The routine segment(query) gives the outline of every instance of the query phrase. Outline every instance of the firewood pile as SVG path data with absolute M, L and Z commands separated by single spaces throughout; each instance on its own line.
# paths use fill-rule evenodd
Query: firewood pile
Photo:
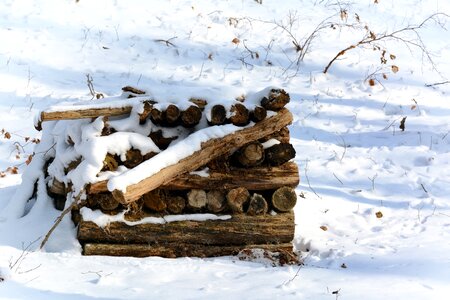
M 265 250 L 292 253 L 292 241 L 294 234 L 294 215 L 292 211 L 297 199 L 295 188 L 299 182 L 298 165 L 291 161 L 296 155 L 290 140 L 288 125 L 292 122 L 292 114 L 284 107 L 291 99 L 284 90 L 272 88 L 227 102 L 193 98 L 171 103 L 152 98 L 148 92 L 131 87 L 124 87 L 119 103 L 105 102 L 79 107 L 51 109 L 41 113 L 35 128 L 56 132 L 54 157 L 45 164 L 49 195 L 54 199 L 56 208 L 62 210 L 76 199 L 84 204 L 72 209 L 72 219 L 78 227 L 78 237 L 85 255 L 161 256 L 165 257 L 234 255 L 244 249 L 260 248 Z

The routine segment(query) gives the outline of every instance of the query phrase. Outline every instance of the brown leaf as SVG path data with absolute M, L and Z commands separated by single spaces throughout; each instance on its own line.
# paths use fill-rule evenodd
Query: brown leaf
M 374 0 L 374 3 L 377 4 L 379 3 L 378 0 Z
M 372 77 L 371 80 L 370 78 L 368 82 L 370 86 L 375 86 L 375 81 Z
M 320 229 L 324 230 L 322 231 L 327 231 L 328 230 L 327 226 L 322 225 L 321 227 L 320 225 Z
M 209 60 L 213 60 L 213 54 L 211 53 L 209 53 L 208 58 Z
M 400 122 L 399 128 L 403 131 L 405 130 L 405 122 L 407 117 L 405 115 L 405 118 L 404 116 Z
M 412 105 L 411 107 L 411 111 L 412 110 L 416 109 L 417 106 L 416 105 Z
M 31 162 L 33 158 L 33 154 L 32 154 L 31 155 L 30 154 L 25 162 L 27 166 L 28 165 L 31 163 Z
M 378 218 L 382 218 L 383 217 L 383 213 L 380 211 L 379 211 L 375 213 L 376 217 Z
M 383 75 L 382 75 L 385 80 L 389 79 L 388 78 L 388 77 L 384 72 Z
M 240 40 L 239 39 L 235 37 L 232 41 L 232 43 L 236 44 L 236 45 L 240 43 Z
M 395 65 L 393 65 L 392 64 L 391 69 L 393 73 L 397 73 L 399 71 L 399 67 Z
M 396 58 L 397 57 L 393 54 L 390 54 L 390 58 L 391 60 L 395 60 Z
M 4 172 L 0 172 L 0 178 L 2 178 L 6 177 L 6 173 Z
M 9 132 L 5 132 L 4 134 L 4 138 L 9 139 L 11 138 L 11 134 Z

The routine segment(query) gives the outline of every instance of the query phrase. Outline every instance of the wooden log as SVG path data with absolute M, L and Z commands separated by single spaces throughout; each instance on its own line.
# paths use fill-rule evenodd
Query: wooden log
M 66 196 L 62 195 L 55 195 L 57 194 L 53 195 L 52 196 L 54 200 L 54 206 L 56 210 L 63 211 L 65 207 L 66 200 Z
M 264 108 L 260 106 L 256 106 L 253 111 L 250 112 L 250 120 L 254 122 L 259 122 L 265 119 L 267 115 L 267 110 Z
M 218 190 L 211 190 L 206 193 L 207 202 L 207 208 L 209 212 L 215 213 L 219 213 L 223 211 L 226 207 L 226 196 L 224 191 Z
M 181 214 L 185 208 L 186 206 L 186 199 L 181 196 L 168 196 L 166 201 L 167 203 L 167 209 L 170 213 L 175 214 Z
M 211 119 L 208 123 L 211 125 L 221 125 L 225 123 L 227 115 L 227 112 L 224 106 L 222 105 L 214 105 L 211 109 Z
M 206 193 L 204 190 L 200 189 L 194 189 L 190 191 L 189 191 L 187 195 L 187 206 L 191 209 L 195 211 L 199 211 L 204 208 L 206 207 L 207 201 Z
M 273 252 L 293 253 L 293 248 L 292 243 L 270 244 L 248 245 L 240 245 L 222 246 L 190 244 L 169 243 L 149 245 L 147 244 L 117 244 L 95 243 L 88 243 L 83 246 L 83 255 L 92 255 L 123 256 L 140 257 L 157 256 L 166 258 L 187 257 L 212 257 L 236 255 L 244 250 L 261 249 Z
M 141 163 L 144 159 L 143 155 L 141 154 L 140 150 L 136 149 L 131 149 L 127 151 L 125 155 L 126 159 L 125 160 L 123 163 L 123 165 L 130 169 L 135 167 Z
M 269 148 L 265 149 L 265 154 L 266 160 L 265 160 L 269 165 L 274 166 L 278 166 L 283 164 L 287 162 L 295 157 L 296 152 L 294 148 L 291 144 L 287 143 L 280 143 Z
M 143 206 L 143 200 L 139 200 L 134 202 L 126 204 L 126 209 L 124 215 L 124 219 L 131 222 L 140 220 L 144 217 Z
M 237 103 L 232 106 L 230 110 L 231 114 L 230 121 L 233 125 L 240 126 L 244 126 L 248 124 L 250 122 L 249 113 L 248 109 L 244 105 L 240 103 Z
M 131 86 L 124 86 L 126 87 L 122 87 L 122 91 L 140 95 L 145 94 L 145 91 L 143 91 Z
M 150 112 L 150 118 L 152 122 L 156 125 L 162 125 L 164 120 L 163 116 L 163 112 L 158 109 L 154 108 L 152 108 Z
M 251 141 L 257 140 L 271 133 L 279 130 L 292 122 L 292 114 L 286 109 L 282 109 L 277 114 L 258 123 L 252 127 L 246 128 L 227 135 L 221 138 L 212 139 L 206 142 L 202 143 L 200 150 L 174 164 L 162 169 L 157 173 L 135 184 L 128 186 L 125 192 L 118 190 L 113 191 L 114 197 L 120 202 L 125 204 L 131 202 L 136 201 L 139 197 L 145 193 L 155 189 L 171 181 L 180 174 L 193 171 L 205 165 L 213 159 L 229 152 L 233 149 L 241 147 Z
M 64 183 L 57 180 L 58 179 L 53 178 L 52 183 L 48 188 L 48 192 L 53 194 L 60 195 L 67 195 L 67 192 L 66 187 Z
M 236 152 L 236 156 L 238 161 L 242 166 L 247 167 L 254 167 L 259 165 L 263 162 L 265 157 L 265 153 L 263 145 L 259 142 L 253 142 L 251 143 L 246 145 L 241 148 Z
M 201 110 L 203 110 L 207 104 L 207 101 L 203 99 L 196 98 L 192 98 L 188 100 L 198 106 Z
M 290 187 L 281 187 L 274 192 L 272 196 L 272 205 L 277 211 L 282 212 L 287 212 L 292 210 L 296 204 L 297 198 L 297 196 L 294 189 Z
M 42 128 L 41 123 L 46 121 L 65 120 L 77 119 L 90 118 L 96 118 L 100 116 L 118 116 L 123 115 L 130 114 L 132 107 L 130 106 L 123 107 L 108 107 L 84 109 L 77 110 L 59 111 L 49 111 L 51 112 L 42 111 L 40 114 L 40 121 L 35 125 L 36 129 L 40 131 Z
M 278 111 L 283 108 L 284 108 L 286 104 L 290 102 L 290 97 L 288 93 L 287 93 L 282 89 L 272 89 L 269 93 L 268 97 L 264 97 L 261 101 L 261 104 L 265 109 L 274 111 Z
M 282 129 L 259 140 L 262 144 L 263 143 L 271 139 L 275 139 L 282 143 L 289 143 L 290 141 L 290 133 L 288 127 L 287 127 L 282 128 Z
M 218 171 L 210 170 L 208 178 L 201 176 L 187 173 L 179 175 L 173 180 L 162 185 L 161 188 L 168 190 L 189 190 L 194 189 L 217 190 L 226 190 L 236 188 L 241 186 L 251 190 L 273 190 L 283 186 L 287 186 L 296 187 L 299 183 L 299 176 L 298 165 L 292 161 L 276 167 L 257 167 L 248 169 L 242 168 L 233 168 L 223 171 Z M 93 194 L 107 191 L 107 180 L 87 185 L 87 194 Z
M 170 104 L 163 113 L 163 116 L 162 116 L 164 123 L 164 125 L 169 126 L 176 126 L 179 124 L 179 120 L 181 115 L 181 111 L 179 109 L 176 105 Z
M 226 172 L 230 170 L 230 156 L 227 152 L 227 154 L 222 155 L 210 161 L 206 164 L 206 167 L 210 170 L 216 171 L 219 172 Z
M 163 224 L 153 224 L 149 223 L 130 226 L 121 222 L 113 222 L 109 224 L 107 229 L 99 227 L 94 222 L 81 221 L 78 228 L 78 238 L 81 243 L 153 244 L 154 243 L 162 244 L 166 243 L 189 244 L 216 245 L 240 245 L 289 243 L 293 240 L 295 227 L 293 211 L 272 216 L 266 215 L 251 216 L 242 214 L 234 215 L 227 220 L 186 221 L 174 222 Z
M 268 206 L 267 202 L 263 196 L 257 193 L 253 194 L 249 202 L 249 205 L 247 210 L 247 214 L 253 216 L 258 215 L 262 215 L 266 214 L 268 210 Z
M 161 190 L 157 189 L 143 195 L 142 197 L 144 204 L 145 207 L 153 211 L 158 212 L 162 212 L 166 210 L 167 206 L 165 193 Z
M 108 153 L 105 158 L 103 162 L 103 166 L 101 170 L 102 171 L 113 171 L 117 170 L 119 163 L 118 165 L 119 158 L 116 156 Z
M 200 121 L 202 117 L 202 113 L 201 109 L 197 106 L 191 105 L 185 110 L 181 113 L 181 121 L 184 127 L 190 128 L 196 126 Z
M 243 187 L 239 187 L 228 191 L 228 192 L 226 196 L 228 206 L 234 214 L 235 213 L 243 213 L 244 211 L 244 206 L 248 201 L 250 197 L 249 191 L 245 188 Z
M 157 103 L 154 101 L 144 101 L 144 107 L 143 112 L 139 114 L 139 122 L 141 125 L 146 123 L 146 121 L 149 117 L 153 108 L 153 104 Z
M 118 201 L 112 197 L 111 193 L 102 193 L 98 194 L 91 195 L 90 194 L 88 203 L 90 203 L 90 205 L 91 209 L 94 203 L 95 203 L 100 207 L 102 211 L 111 211 L 117 209 L 120 205 Z
M 148 135 L 159 149 L 163 150 L 167 149 L 170 144 L 172 141 L 177 139 L 178 138 L 177 136 L 173 137 L 164 137 L 163 134 L 162 130 L 159 130 L 152 132 Z

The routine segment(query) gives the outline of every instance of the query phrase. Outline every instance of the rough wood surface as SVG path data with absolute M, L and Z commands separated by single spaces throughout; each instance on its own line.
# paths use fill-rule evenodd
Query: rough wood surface
M 211 190 L 206 193 L 207 202 L 207 208 L 209 212 L 216 213 L 222 212 L 226 207 L 226 196 L 224 191 L 218 190 Z
M 167 198 L 167 209 L 170 213 L 174 214 L 178 214 L 182 213 L 186 206 L 186 200 L 181 196 L 173 196 L 169 195 Z
M 294 148 L 291 144 L 287 143 L 281 143 L 266 149 L 265 151 L 266 161 L 269 165 L 276 166 L 281 165 L 287 162 L 295 157 L 296 153 L 295 149 Z
M 164 137 L 163 134 L 162 130 L 158 130 L 150 133 L 149 136 L 155 144 L 159 148 L 162 150 L 164 150 L 169 146 L 172 141 L 178 138 L 177 136 L 173 137 Z
M 257 215 L 266 214 L 268 210 L 268 206 L 267 202 L 263 196 L 255 193 L 250 199 L 249 204 L 247 211 L 247 214 L 252 216 Z
M 104 211 L 111 211 L 117 209 L 119 206 L 119 202 L 113 198 L 111 194 L 109 193 L 99 193 L 101 194 L 90 195 L 88 201 L 88 202 L 91 206 L 94 202 L 95 203 Z
M 52 183 L 48 188 L 48 192 L 51 193 L 58 195 L 64 195 L 64 197 L 67 193 L 66 187 L 64 183 L 59 181 L 53 178 Z
M 282 109 L 277 114 L 258 123 L 252 127 L 246 128 L 227 135 L 221 138 L 213 139 L 203 143 L 200 150 L 174 164 L 167 167 L 161 170 L 157 173 L 135 184 L 128 186 L 125 193 L 119 190 L 113 191 L 113 195 L 120 203 L 129 203 L 137 200 L 140 196 L 165 184 L 171 181 L 180 174 L 193 171 L 205 165 L 211 160 L 224 154 L 234 149 L 241 147 L 249 142 L 257 140 L 272 133 L 277 131 L 291 123 L 293 119 L 292 114 L 286 109 Z
M 243 213 L 244 211 L 244 206 L 248 201 L 250 197 L 249 191 L 245 188 L 243 187 L 239 187 L 228 191 L 228 192 L 226 196 L 228 206 L 234 214 L 235 213 Z
M 272 206 L 278 211 L 283 212 L 287 212 L 292 210 L 296 204 L 297 198 L 297 196 L 295 192 L 295 189 L 290 187 L 281 187 L 274 192 L 272 196 Z
M 244 105 L 240 103 L 236 103 L 231 107 L 230 111 L 231 115 L 230 120 L 231 123 L 237 126 L 244 126 L 248 124 L 250 120 L 249 117 L 249 111 Z
M 260 165 L 264 160 L 265 156 L 265 153 L 263 145 L 259 142 L 253 142 L 251 143 L 246 145 L 241 148 L 236 152 L 236 156 L 238 161 L 242 166 L 247 167 L 252 167 Z
M 135 167 L 141 163 L 143 163 L 142 162 L 144 158 L 139 149 L 131 149 L 127 151 L 125 155 L 126 156 L 126 160 L 123 163 L 123 165 L 130 169 Z
M 178 125 L 178 121 L 179 121 L 181 115 L 181 111 L 180 110 L 176 105 L 170 104 L 163 113 L 164 126 L 165 125 L 170 126 L 174 126 Z
M 126 87 L 122 87 L 122 91 L 140 95 L 145 94 L 145 91 L 143 91 L 131 86 L 124 86 Z
M 198 106 L 192 105 L 185 110 L 181 113 L 181 121 L 183 125 L 184 126 L 188 128 L 196 126 L 200 121 L 202 117 L 202 112 L 201 110 Z
M 40 122 L 36 126 L 36 130 L 41 130 L 41 123 L 46 121 L 65 120 L 76 119 L 91 118 L 95 118 L 101 116 L 117 116 L 121 115 L 130 114 L 132 107 L 130 106 L 123 107 L 116 107 L 98 108 L 82 109 L 78 110 L 58 111 L 49 111 L 51 112 L 42 111 L 40 115 Z
M 245 245 L 258 244 L 289 243 L 293 240 L 295 226 L 293 212 L 276 214 L 275 216 L 265 215 L 251 216 L 242 214 L 240 215 L 233 215 L 231 219 L 225 220 L 190 221 L 173 222 L 164 224 L 141 224 L 133 226 L 129 226 L 124 223 L 118 222 L 111 223 L 105 228 L 98 227 L 95 223 L 81 220 L 78 229 L 78 239 L 82 243 L 150 244 L 155 243 L 161 244 L 168 243 L 214 245 Z
M 290 102 L 290 97 L 288 93 L 287 93 L 282 89 L 272 89 L 269 94 L 268 97 L 264 97 L 261 101 L 261 105 L 268 110 L 278 111 L 279 110 L 283 108 L 286 104 Z
M 267 110 L 264 108 L 260 106 L 256 106 L 253 111 L 250 112 L 250 120 L 254 122 L 259 122 L 265 119 L 267 115 Z
M 200 189 L 194 189 L 190 191 L 189 191 L 187 195 L 187 206 L 191 209 L 195 211 L 198 211 L 205 207 L 206 207 L 207 201 L 206 193 L 204 190 Z
M 161 186 L 161 188 L 171 190 L 189 190 L 193 189 L 220 190 L 231 189 L 243 186 L 249 190 L 272 190 L 284 186 L 289 186 L 294 187 L 298 185 L 300 180 L 299 176 L 298 165 L 292 161 L 279 166 L 275 167 L 259 167 L 247 169 L 243 168 L 231 168 L 227 171 L 216 171 L 210 170 L 208 178 L 201 176 L 187 173 L 180 175 L 173 180 Z M 87 190 L 88 194 L 93 194 L 107 191 L 107 181 L 101 181 L 87 186 Z
M 290 141 L 290 132 L 288 128 L 289 127 L 285 127 L 280 130 L 261 139 L 259 141 L 263 143 L 271 139 L 275 139 L 281 142 L 282 143 L 289 143 Z
M 239 245 L 233 246 L 222 246 L 206 245 L 188 244 L 170 243 L 150 245 L 146 244 L 116 244 L 94 243 L 88 243 L 83 246 L 83 254 L 88 255 L 128 256 L 137 257 L 159 256 L 167 258 L 186 257 L 211 257 L 235 255 L 239 254 L 240 251 L 248 249 L 262 249 L 274 252 L 278 252 L 281 251 L 289 253 L 293 253 L 293 248 L 292 243 L 272 244 L 247 245 L 243 246 Z
M 163 191 L 159 189 L 157 189 L 143 195 L 142 197 L 144 204 L 145 207 L 153 211 L 158 212 L 163 212 L 167 207 L 166 199 L 165 195 Z
M 209 122 L 210 125 L 221 125 L 225 123 L 227 113 L 225 107 L 222 105 L 214 105 L 211 109 L 211 119 Z

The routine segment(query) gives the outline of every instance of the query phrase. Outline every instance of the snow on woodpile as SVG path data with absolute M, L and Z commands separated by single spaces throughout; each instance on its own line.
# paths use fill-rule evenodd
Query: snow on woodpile
M 72 220 L 79 225 L 78 236 L 86 254 L 133 255 L 139 256 L 154 255 L 169 256 L 190 255 L 211 256 L 232 254 L 248 246 L 256 246 L 271 250 L 287 249 L 291 253 L 294 228 L 292 209 L 295 205 L 297 197 L 294 190 L 299 181 L 297 165 L 289 162 L 295 155 L 294 147 L 289 143 L 289 131 L 287 127 L 292 121 L 292 114 L 284 107 L 291 99 L 283 89 L 270 87 L 256 93 L 229 95 L 223 91 L 172 91 L 167 93 L 142 90 L 127 86 L 120 97 L 114 97 L 94 101 L 89 105 L 53 107 L 41 112 L 36 121 L 36 127 L 43 130 L 43 143 L 49 151 L 36 151 L 37 158 L 23 180 L 28 184 L 17 191 L 22 194 L 22 207 L 16 206 L 15 217 L 24 213 L 26 199 L 33 191 L 28 183 L 36 181 L 39 194 L 47 194 L 52 198 L 57 209 L 72 209 Z M 169 243 L 175 242 L 187 245 L 181 253 L 169 244 L 159 251 L 152 248 L 138 251 L 120 246 L 124 243 L 136 244 Z M 173 240 L 172 235 L 192 230 L 192 222 L 202 222 L 204 240 L 193 240 L 183 235 Z M 106 237 L 100 228 L 106 226 L 110 232 Z M 254 224 L 262 221 L 266 224 L 262 227 Z M 193 229 L 192 233 L 195 237 L 200 231 Z M 148 235 L 148 231 L 155 231 L 155 235 Z

